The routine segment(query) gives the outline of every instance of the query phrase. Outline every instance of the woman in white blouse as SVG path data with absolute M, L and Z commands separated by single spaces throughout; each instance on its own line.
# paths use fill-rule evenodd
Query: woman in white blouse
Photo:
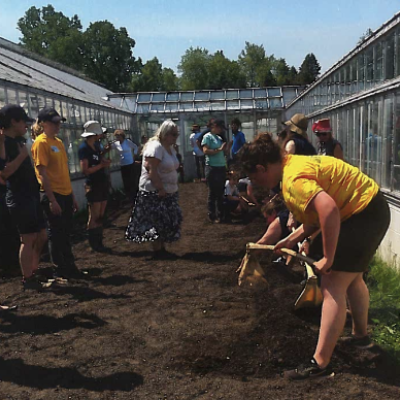
M 143 161 L 138 193 L 135 204 L 126 233 L 126 239 L 139 243 L 151 240 L 156 257 L 166 255 L 164 244 L 176 241 L 180 238 L 180 228 L 182 220 L 182 214 L 178 202 L 178 177 L 177 170 L 179 163 L 173 146 L 179 136 L 177 127 L 172 121 L 166 120 L 156 132 L 154 137 L 147 142 L 143 150 Z

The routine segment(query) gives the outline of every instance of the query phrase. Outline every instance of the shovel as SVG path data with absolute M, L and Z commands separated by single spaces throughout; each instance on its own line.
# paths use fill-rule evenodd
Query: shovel
M 274 245 L 263 245 L 252 243 L 248 243 L 246 246 L 246 253 L 242 261 L 240 266 L 236 272 L 240 273 L 238 281 L 239 286 L 244 287 L 246 286 L 257 289 L 263 289 L 268 287 L 268 283 L 264 276 L 264 272 L 260 265 L 257 257 L 253 251 L 256 250 L 263 250 L 274 251 Z M 283 248 L 284 249 L 279 249 L 284 253 L 290 255 L 308 263 L 313 264 L 313 260 L 292 250 Z
M 240 287 L 249 287 L 260 290 L 263 289 L 268 288 L 268 283 L 264 276 L 263 271 L 255 254 L 252 254 L 252 250 L 265 250 L 274 251 L 274 245 L 261 245 L 253 243 L 248 243 L 246 246 L 246 253 L 237 272 L 240 272 L 238 283 Z M 318 307 L 322 302 L 322 294 L 318 285 L 318 278 L 315 274 L 311 266 L 314 264 L 314 260 L 302 254 L 300 254 L 292 250 L 283 248 L 279 250 L 286 254 L 296 258 L 303 262 L 306 270 L 307 279 L 304 286 L 294 305 L 295 310 L 306 307 Z

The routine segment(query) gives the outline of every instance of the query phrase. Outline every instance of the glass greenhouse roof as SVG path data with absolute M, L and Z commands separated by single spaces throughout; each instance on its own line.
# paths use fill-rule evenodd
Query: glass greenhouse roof
M 265 110 L 282 109 L 301 93 L 302 88 L 298 86 L 283 86 L 281 87 L 272 87 L 248 89 L 235 89 L 207 91 L 156 92 L 125 93 L 115 94 L 109 94 L 108 99 L 113 105 L 123 108 L 136 114 L 145 114 L 160 113 L 164 114 L 184 112 L 187 113 L 218 111 Z

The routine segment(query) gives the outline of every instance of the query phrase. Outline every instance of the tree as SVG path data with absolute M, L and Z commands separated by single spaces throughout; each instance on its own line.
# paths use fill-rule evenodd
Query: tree
M 283 58 L 279 58 L 281 59 L 276 60 L 274 71 L 275 72 L 276 84 L 279 86 L 290 84 L 292 83 L 290 80 L 290 69 L 285 59 Z
M 90 24 L 88 28 L 83 34 L 84 46 L 84 72 L 93 79 L 104 84 L 108 88 L 114 91 L 124 91 L 130 83 L 132 74 L 136 71 L 138 67 L 132 53 L 132 49 L 135 45 L 135 41 L 129 37 L 126 28 L 116 29 L 113 24 L 107 21 L 99 21 Z
M 290 69 L 288 76 L 288 84 L 294 85 L 298 83 L 298 73 L 295 67 L 293 65 Z
M 60 54 L 65 53 L 62 45 L 67 45 L 67 49 L 71 50 L 70 43 L 79 44 L 82 31 L 82 26 L 77 14 L 70 18 L 66 17 L 62 12 L 56 12 L 51 4 L 40 9 L 33 6 L 28 9 L 23 17 L 19 19 L 17 25 L 22 34 L 22 38 L 20 38 L 21 44 L 29 50 L 38 54 L 50 57 L 56 61 L 63 62 L 67 57 L 63 56 L 60 61 Z
M 275 85 L 276 81 L 273 72 L 276 59 L 273 55 L 267 57 L 263 45 L 258 45 L 245 42 L 245 49 L 241 51 L 238 57 L 238 62 L 242 70 L 246 77 L 248 87 L 257 87 L 262 86 Z
M 179 80 L 174 71 L 170 68 L 163 68 L 162 75 L 162 86 L 161 90 L 166 91 L 175 91 L 179 90 Z
M 302 64 L 299 69 L 299 73 L 298 76 L 300 84 L 304 84 L 306 85 L 314 82 L 317 78 L 321 69 L 321 68 L 314 54 L 310 53 L 311 54 L 307 54 Z
M 181 62 L 178 66 L 178 70 L 181 74 L 181 84 L 182 90 L 201 90 L 207 88 L 209 80 L 209 72 L 208 72 L 210 60 L 210 56 L 208 50 L 198 47 L 196 48 L 190 47 L 181 58 Z

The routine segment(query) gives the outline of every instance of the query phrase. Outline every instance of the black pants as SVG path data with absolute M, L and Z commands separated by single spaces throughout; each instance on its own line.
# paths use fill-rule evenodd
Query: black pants
M 205 156 L 195 156 L 196 167 L 197 177 L 199 179 L 201 179 L 205 177 Z
M 70 238 L 73 224 L 73 199 L 72 195 L 61 195 L 57 193 L 53 193 L 62 211 L 61 215 L 55 215 L 51 212 L 49 200 L 46 194 L 44 195 L 41 202 L 45 212 L 48 222 L 48 233 L 51 261 L 58 267 L 67 267 L 74 264 L 74 257 L 72 251 L 72 246 Z
M 208 189 L 208 214 L 211 219 L 222 218 L 223 211 L 224 191 L 226 179 L 226 167 L 212 167 L 207 165 L 205 172 L 207 181 Z
M 6 204 L 4 195 L 0 195 L 0 268 L 6 269 L 19 268 L 19 262 L 20 236 L 18 230 L 12 219 Z
M 131 165 L 121 166 L 121 174 L 123 182 L 124 190 L 128 198 L 132 199 L 136 196 L 137 190 L 137 180 L 135 177 L 135 171 L 134 164 L 129 164 Z

